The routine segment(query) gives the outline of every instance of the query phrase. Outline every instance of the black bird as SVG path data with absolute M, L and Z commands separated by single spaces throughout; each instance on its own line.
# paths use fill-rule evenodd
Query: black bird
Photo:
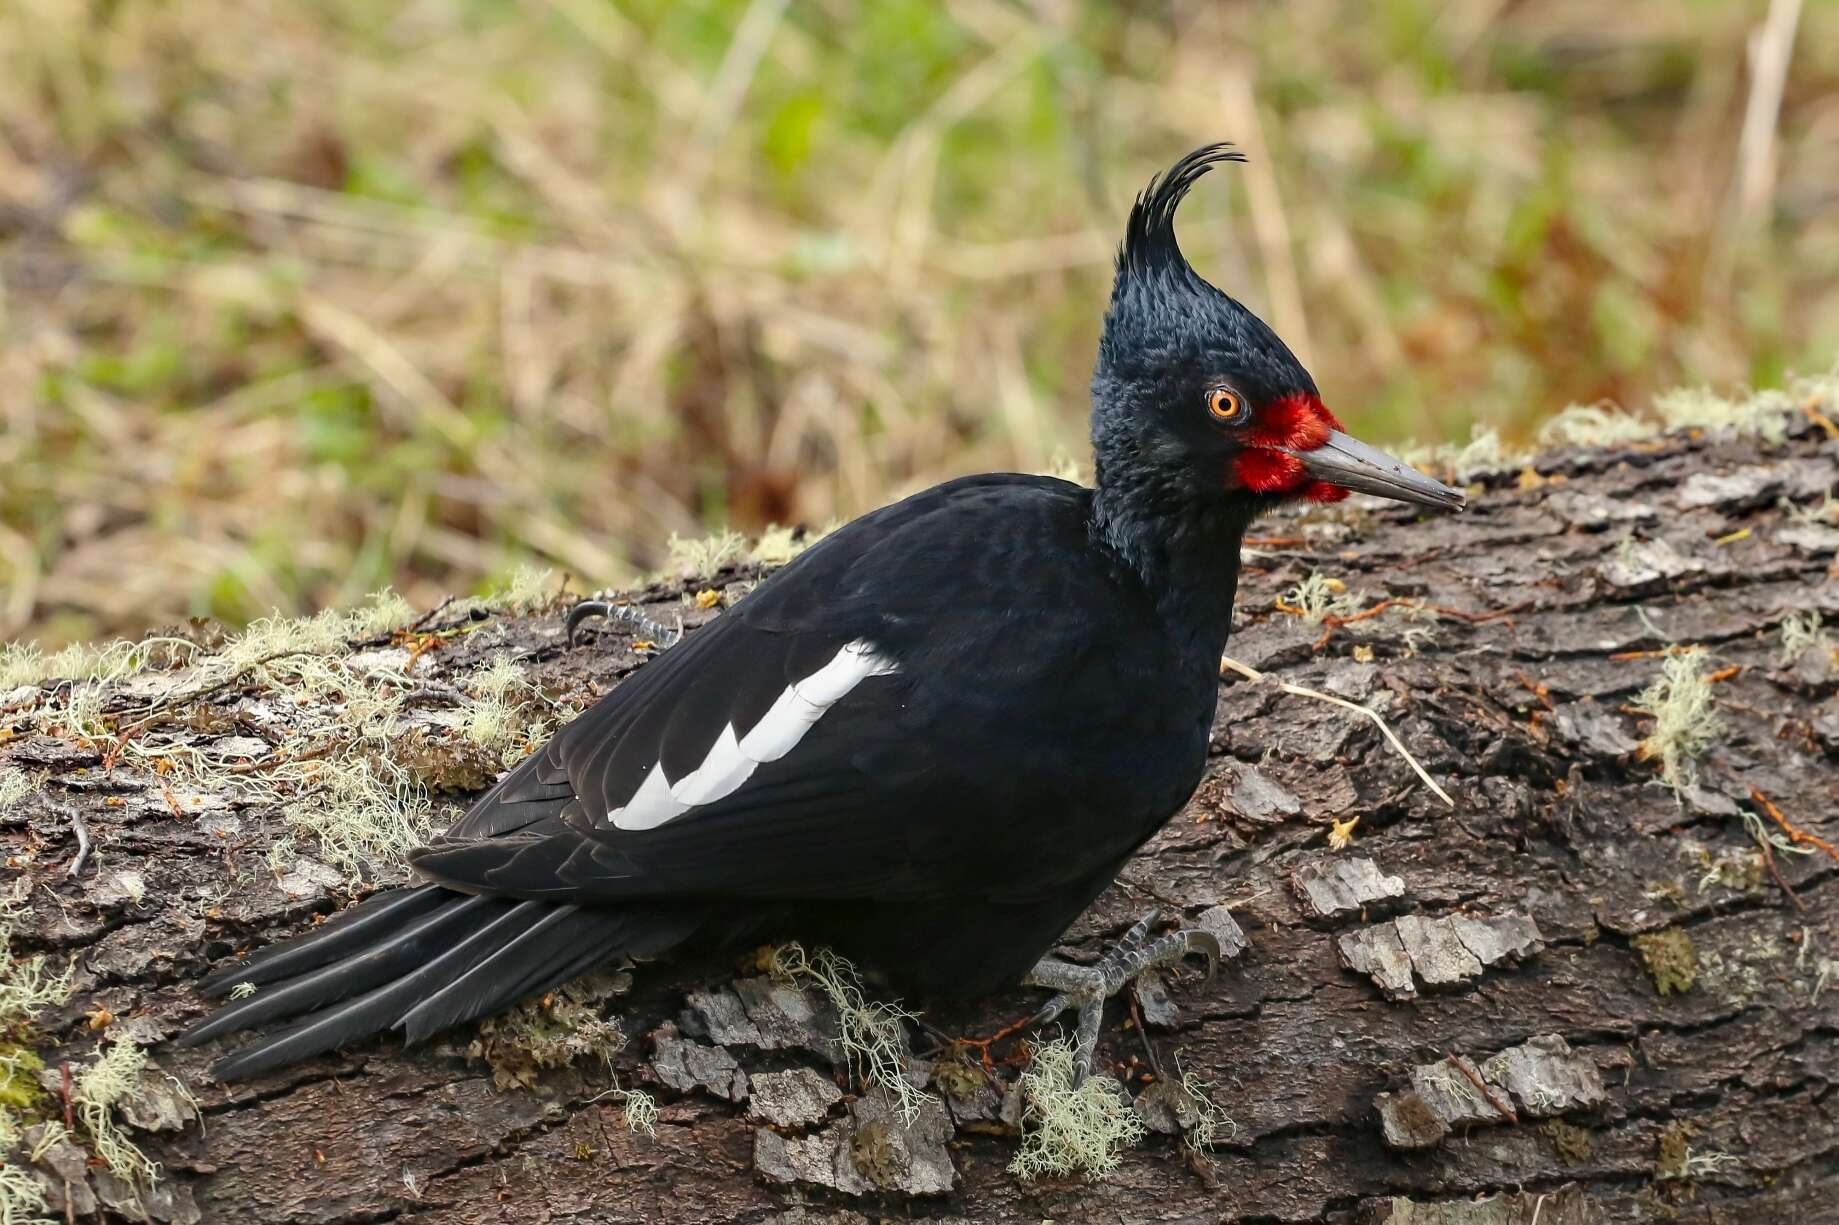
M 455 826 L 410 856 L 425 884 L 372 897 L 315 931 L 217 971 L 204 989 L 259 985 L 185 1035 L 189 1043 L 284 1018 L 291 1023 L 220 1061 L 218 1077 L 247 1078 L 395 1027 L 410 1041 L 506 1008 L 607 960 L 792 936 L 829 946 L 920 996 L 983 994 L 1024 982 L 1061 992 L 1042 1014 L 1078 1007 L 1080 1066 L 1088 1068 L 1104 1000 L 1143 967 L 1217 949 L 1198 931 L 1149 940 L 1143 923 L 1097 967 L 1071 966 L 1042 956 L 1148 838 L 1187 802 L 1203 772 L 1244 532 L 1256 516 L 1292 498 L 1334 502 L 1353 489 L 1433 507 L 1460 508 L 1462 495 L 1342 433 L 1305 368 L 1268 326 L 1189 267 L 1172 230 L 1177 204 L 1213 165 L 1242 157 L 1224 143 L 1195 150 L 1147 186 L 1130 211 L 1090 389 L 1096 488 L 1034 475 L 988 474 L 951 481 L 864 516 L 823 539 L 715 620 L 644 667 L 503 778 Z

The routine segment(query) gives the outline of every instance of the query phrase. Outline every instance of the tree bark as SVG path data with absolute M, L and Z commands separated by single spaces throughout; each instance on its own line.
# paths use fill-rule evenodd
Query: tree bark
M 197 1092 L 203 1118 L 129 1131 L 165 1171 L 158 1192 L 134 1192 L 64 1152 L 37 1163 L 52 1206 L 110 1218 L 240 1222 L 853 1221 L 890 1216 L 971 1220 L 1507 1223 L 1839 1221 L 1839 860 L 1812 842 L 1765 847 L 1769 835 L 1839 840 L 1839 670 L 1829 641 L 1784 653 L 1783 619 L 1813 610 L 1839 621 L 1838 524 L 1807 513 L 1839 479 L 1839 443 L 1813 420 L 1781 440 L 1677 435 L 1612 451 L 1568 450 L 1495 478 L 1466 516 L 1422 518 L 1394 508 L 1262 522 L 1247 554 L 1229 655 L 1270 678 L 1222 680 L 1211 763 L 1199 791 L 1066 937 L 1065 954 L 1085 960 L 1149 908 L 1242 930 L 1248 946 L 1210 981 L 1183 971 L 1112 1008 L 1100 1055 L 1158 1127 L 1105 1177 L 1020 1179 L 1006 1169 L 1016 1150 L 1013 1047 L 994 1046 L 996 1084 L 934 1074 L 955 1090 L 909 1134 L 837 1062 L 819 993 L 800 994 L 720 957 L 636 968 L 611 1007 L 631 1040 L 609 1069 L 594 1060 L 515 1076 L 467 1054 L 471 1032 L 408 1054 L 382 1040 L 248 1084 L 217 1086 L 204 1069 L 220 1049 L 152 1048 L 154 1062 Z M 34 1036 L 49 1069 L 83 1065 L 102 1033 L 152 1042 L 175 1034 L 205 1010 L 190 983 L 233 953 L 301 930 L 352 891 L 310 860 L 277 876 L 265 853 L 286 828 L 278 805 L 177 793 L 157 771 L 106 759 L 114 742 L 17 727 L 0 758 L 44 783 L 0 818 L 16 886 L 28 891 L 14 950 L 75 959 L 73 998 L 40 1017 Z M 549 695 L 578 705 L 609 689 L 650 654 L 614 622 L 569 648 L 558 611 L 463 620 L 414 661 L 426 685 L 451 687 L 497 652 L 511 652 Z M 1677 647 L 1702 646 L 1720 723 L 1678 797 L 1638 748 L 1656 724 L 1632 706 Z M 932 1030 L 986 1035 L 1037 1006 L 1038 995 L 1019 990 L 974 1006 L 926 1011 Z M 245 681 L 191 703 L 198 744 L 248 734 Z M 1375 707 L 1455 804 L 1446 808 L 1364 717 L 1276 687 L 1279 680 Z M 1345 585 L 1340 622 L 1296 615 L 1283 593 L 1315 571 Z M 1209 1151 L 1183 1135 L 1175 1085 L 1184 1073 L 1223 1115 Z M 634 597 L 657 620 L 705 621 L 690 582 Z M 613 1078 L 660 1100 L 655 1137 L 626 1128 Z M 711 584 L 732 597 L 758 576 L 743 567 Z M 79 823 L 95 848 L 73 876 Z

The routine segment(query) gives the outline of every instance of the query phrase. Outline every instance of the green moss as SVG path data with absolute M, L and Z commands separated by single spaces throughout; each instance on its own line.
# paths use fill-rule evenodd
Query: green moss
M 901 1151 L 891 1138 L 892 1128 L 886 1119 L 877 1119 L 852 1132 L 850 1139 L 851 1158 L 857 1170 L 877 1187 L 888 1189 L 896 1187 L 906 1167 Z
M 1683 1126 L 1673 1126 L 1662 1132 L 1659 1137 L 1655 1173 L 1656 1178 L 1664 1181 L 1684 1178 L 1687 1173 L 1687 1165 L 1690 1154 L 1689 1146 L 1690 1130 Z
M 1593 1152 L 1594 1137 L 1588 1129 L 1554 1119 L 1544 1125 L 1543 1130 L 1561 1161 L 1568 1165 L 1576 1165 L 1588 1160 Z
M 391 745 L 392 755 L 414 778 L 432 792 L 471 793 L 482 791 L 495 782 L 503 768 L 500 756 L 471 738 L 459 734 L 445 735 L 417 725 L 395 738 Z
M 1681 929 L 1669 928 L 1664 930 L 1635 937 L 1633 943 L 1660 995 L 1683 994 L 1691 989 L 1698 975 L 1698 958 L 1690 937 Z
M 17 1115 L 37 1114 L 48 1101 L 49 1095 L 38 1082 L 37 1075 L 45 1066 L 41 1057 L 31 1048 L 15 1042 L 0 1042 L 0 1108 Z
M 623 989 L 626 979 L 611 973 L 591 974 L 497 1016 L 482 1021 L 467 1051 L 469 1058 L 484 1060 L 492 1069 L 494 1085 L 501 1090 L 536 1087 L 541 1070 L 569 1066 L 584 1058 L 594 1058 L 609 1066 L 628 1041 L 617 1019 L 603 1015 L 604 1002 Z
M 942 1091 L 951 1098 L 962 1100 L 967 1098 L 989 1082 L 989 1078 L 982 1068 L 961 1053 L 942 1058 L 935 1064 L 932 1075 L 932 1082 Z

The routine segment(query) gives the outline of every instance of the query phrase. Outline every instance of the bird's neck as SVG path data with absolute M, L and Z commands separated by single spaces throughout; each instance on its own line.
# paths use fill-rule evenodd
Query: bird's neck
M 1153 474 L 1133 480 L 1131 472 L 1107 472 L 1102 466 L 1092 504 L 1092 531 L 1097 542 L 1120 559 L 1143 585 L 1174 632 L 1199 651 L 1216 655 L 1223 647 L 1230 622 L 1243 536 L 1256 511 L 1231 502 L 1203 505 L 1180 490 L 1167 487 Z

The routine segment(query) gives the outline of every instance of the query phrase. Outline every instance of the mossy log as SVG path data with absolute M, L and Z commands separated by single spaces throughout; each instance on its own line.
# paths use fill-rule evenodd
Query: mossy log
M 229 1222 L 859 1221 L 887 1216 L 968 1220 L 1510 1223 L 1839 1221 L 1839 862 L 1826 848 L 1839 841 L 1839 664 L 1816 614 L 1839 623 L 1839 517 L 1825 497 L 1839 479 L 1839 441 L 1813 412 L 1770 440 L 1724 430 L 1556 452 L 1490 477 L 1466 516 L 1425 518 L 1383 507 L 1261 522 L 1247 555 L 1230 655 L 1270 678 L 1222 680 L 1212 762 L 1198 793 L 1066 937 L 1067 955 L 1087 958 L 1150 907 L 1242 930 L 1246 946 L 1212 981 L 1180 973 L 1115 1007 L 1100 1050 L 1151 1131 L 1103 1178 L 1014 1176 L 1019 1052 L 997 1045 L 993 1080 L 964 1059 L 931 1060 L 931 1033 L 989 1034 L 1038 1003 L 1029 991 L 925 1014 L 912 1071 L 935 1097 L 908 1126 L 839 1061 L 823 996 L 721 956 L 619 972 L 541 1013 L 600 1026 L 571 1047 L 566 1032 L 467 1031 L 415 1052 L 380 1041 L 249 1084 L 218 1086 L 204 1072 L 213 1053 L 159 1046 L 205 1010 L 190 984 L 229 956 L 300 929 L 353 897 L 352 850 L 326 851 L 302 820 L 321 782 L 302 768 L 281 791 L 242 787 L 291 743 L 286 723 L 327 688 L 260 665 L 187 692 L 183 650 L 91 695 L 60 726 L 52 680 L 0 693 L 0 765 L 12 780 L 0 827 L 18 899 L 12 951 L 72 965 L 71 997 L 6 1036 L 36 1049 L 46 1071 L 21 1097 L 20 1121 L 43 1128 L 62 1118 L 63 1064 L 81 1072 L 104 1037 L 136 1041 L 200 1103 L 118 1107 L 125 1133 L 163 1168 L 158 1189 L 136 1188 L 96 1164 L 80 1118 L 69 1142 L 8 1158 L 40 1182 L 51 1216 Z M 413 678 L 392 699 L 402 735 L 377 746 L 435 799 L 415 820 L 444 819 L 521 743 L 500 710 L 469 725 L 468 707 L 527 686 L 510 722 L 581 706 L 645 663 L 656 626 L 611 621 L 569 647 L 559 604 L 519 614 L 457 605 L 413 626 L 334 649 Z M 748 564 L 631 594 L 655 623 L 696 627 L 758 577 Z M 1662 665 L 1686 648 L 1704 648 L 1680 673 L 1710 687 L 1667 757 L 1653 735 L 1669 717 Z M 1270 682 L 1305 686 L 1375 708 L 1455 804 L 1440 802 L 1370 721 Z M 626 1126 L 631 1088 L 656 1099 L 655 1135 Z M 123 748 L 163 736 L 160 755 Z

